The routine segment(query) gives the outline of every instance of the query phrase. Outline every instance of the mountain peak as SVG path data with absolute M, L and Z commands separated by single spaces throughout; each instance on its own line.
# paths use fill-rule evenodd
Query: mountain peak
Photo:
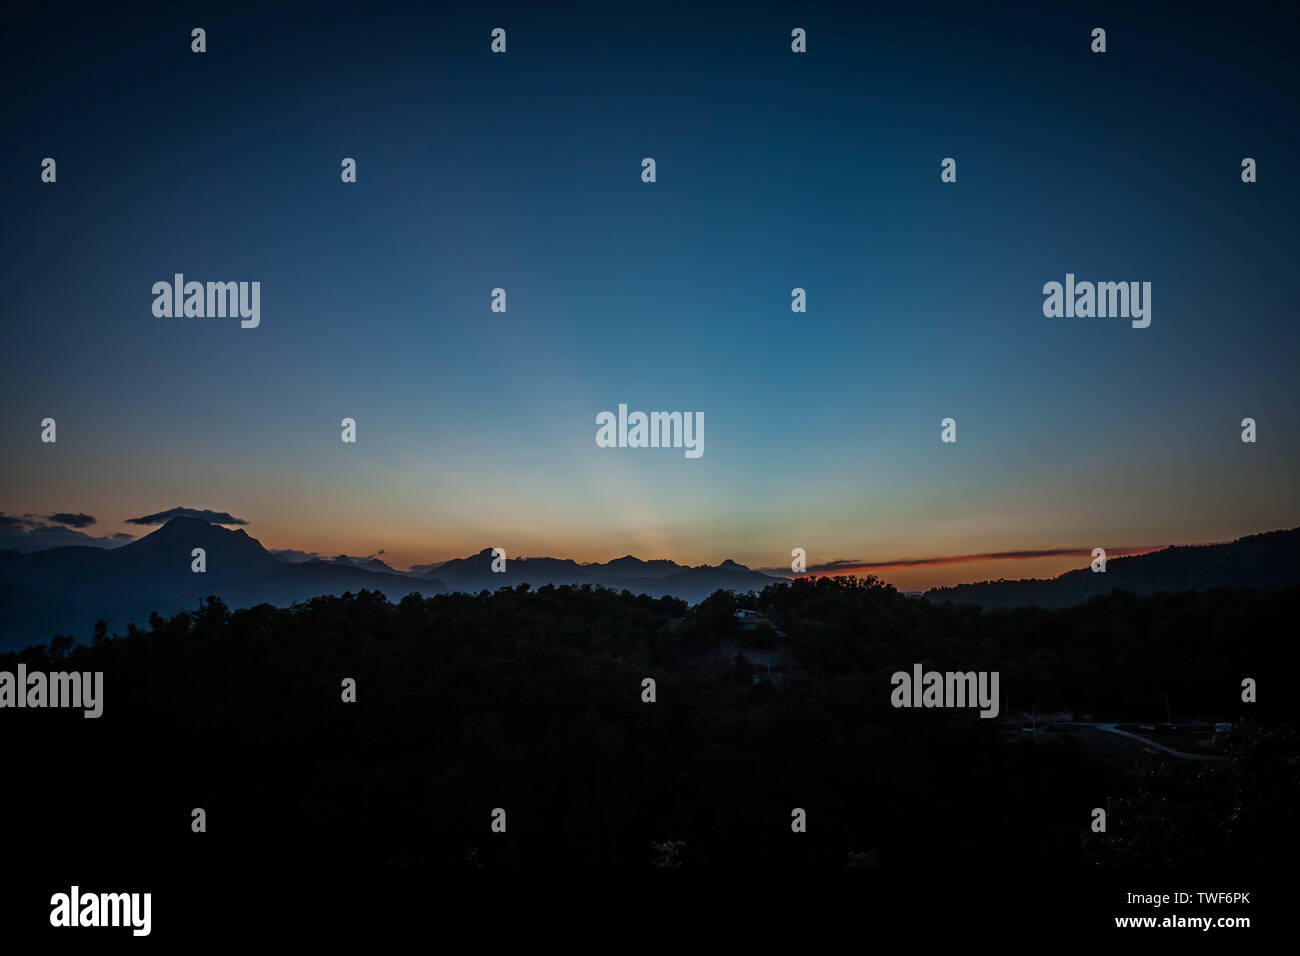
M 229 529 L 202 518 L 190 516 L 174 516 L 153 531 L 137 539 L 136 543 L 150 538 L 173 539 L 180 536 L 228 537 L 237 535 L 243 538 L 249 538 L 242 529 L 236 530 Z
M 213 523 L 205 519 L 191 516 L 181 515 L 177 515 L 168 519 L 160 526 L 158 530 L 165 528 L 186 527 L 194 527 L 207 526 Z
M 215 579 L 225 573 L 246 572 L 280 564 L 280 560 L 265 550 L 260 543 L 241 529 L 232 530 L 199 517 L 175 516 L 153 531 L 118 549 L 129 561 L 153 562 L 163 556 L 167 567 L 183 566 L 185 572 L 190 573 L 191 551 L 196 547 L 202 547 L 207 552 L 208 572 Z

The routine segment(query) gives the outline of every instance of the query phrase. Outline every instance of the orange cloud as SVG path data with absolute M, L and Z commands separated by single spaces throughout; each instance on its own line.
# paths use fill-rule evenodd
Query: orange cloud
M 872 573 L 880 570 L 1007 560 L 1025 560 L 1058 557 L 1092 557 L 1092 548 L 1051 548 L 1045 549 L 992 552 L 920 558 L 909 558 L 884 561 L 868 561 L 841 559 L 808 568 L 807 575 L 844 575 Z M 1107 557 L 1127 556 L 1152 552 L 1165 547 L 1161 545 L 1106 548 Z

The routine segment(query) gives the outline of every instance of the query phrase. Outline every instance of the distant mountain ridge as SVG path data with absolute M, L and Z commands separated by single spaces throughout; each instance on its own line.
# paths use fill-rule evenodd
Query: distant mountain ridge
M 784 580 L 739 564 L 729 559 L 718 565 L 684 566 L 667 559 L 643 560 L 629 555 L 604 563 L 580 564 L 570 559 L 540 557 L 507 559 L 505 572 L 492 572 L 493 549 L 487 548 L 477 554 L 444 562 L 431 572 L 453 590 L 474 592 L 527 583 L 533 587 L 590 584 L 657 596 L 671 595 L 695 604 L 717 590 L 750 591 Z
M 175 517 L 153 532 L 119 548 L 68 546 L 27 553 L 0 549 L 0 650 L 48 641 L 54 634 L 71 634 L 85 641 L 99 618 L 121 633 L 129 622 L 145 627 L 152 612 L 166 615 L 195 607 L 208 595 L 218 595 L 232 610 L 267 602 L 281 607 L 322 595 L 373 590 L 396 602 L 409 593 L 476 592 L 516 586 L 591 585 L 698 602 L 719 589 L 747 593 L 786 580 L 725 559 L 720 565 L 684 566 L 667 559 L 643 560 L 629 554 L 604 563 L 585 564 L 551 557 L 507 558 L 505 572 L 493 572 L 493 549 L 444 562 L 432 570 L 398 572 L 377 558 L 288 559 L 269 551 L 243 530 L 232 530 L 195 517 Z M 1053 608 L 1073 605 L 1118 588 L 1142 594 L 1218 587 L 1277 588 L 1300 584 L 1300 528 L 1244 537 L 1228 544 L 1169 548 L 1148 554 L 1110 559 L 1103 575 L 1084 568 L 1050 579 L 984 582 L 925 591 L 927 599 L 992 607 L 1037 606 Z M 191 570 L 193 548 L 205 550 L 206 571 L 200 575 Z
M 1052 579 L 1026 579 L 1010 581 L 991 581 L 936 588 L 926 591 L 924 596 L 933 601 L 973 604 L 987 608 L 1029 606 L 1056 608 L 1072 606 L 1119 588 L 1142 595 L 1174 591 L 1203 590 L 1218 587 L 1245 588 L 1283 588 L 1300 584 L 1300 527 L 1241 537 L 1229 543 L 1198 546 L 1175 546 L 1140 555 L 1107 559 L 1105 573 L 1094 573 L 1090 567 L 1073 570 Z
M 68 546 L 23 554 L 12 550 L 0 551 L 0 649 L 34 641 L 44 643 L 55 633 L 68 633 L 85 640 L 97 619 L 105 619 L 119 632 L 129 623 L 146 626 L 151 612 L 167 615 L 195 606 L 207 595 L 217 595 L 233 609 L 265 602 L 284 606 L 316 596 L 365 589 L 380 591 L 394 601 L 413 591 L 430 594 L 447 590 L 436 577 L 417 581 L 396 572 L 325 561 L 289 562 L 274 555 L 243 530 L 231 530 L 200 518 L 177 516 L 144 537 L 114 549 Z M 194 548 L 203 548 L 206 570 L 199 574 L 192 570 Z
M 167 615 L 195 607 L 208 595 L 218 595 L 232 610 L 264 603 L 285 606 L 321 595 L 373 590 L 396 602 L 409 593 L 431 595 L 453 590 L 475 592 L 526 583 L 532 586 L 592 584 L 659 596 L 670 595 L 695 603 L 719 589 L 751 591 L 781 580 L 727 560 L 718 566 L 687 567 L 668 560 L 645 561 L 630 555 L 599 565 L 546 557 L 508 559 L 506 572 L 492 572 L 493 549 L 446 562 L 425 573 L 399 572 L 377 558 L 334 557 L 297 560 L 270 552 L 243 530 L 231 530 L 201 518 L 177 516 L 144 537 L 117 548 L 67 546 L 27 553 L 0 549 L 0 649 L 47 642 L 55 634 L 71 634 L 85 641 L 99 618 L 121 633 L 129 622 L 145 627 L 152 612 Z M 192 570 L 194 548 L 204 549 L 206 572 Z

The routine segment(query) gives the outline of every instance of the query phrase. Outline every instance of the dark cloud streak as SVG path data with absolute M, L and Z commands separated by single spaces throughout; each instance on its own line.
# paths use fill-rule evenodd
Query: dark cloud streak
M 126 518 L 126 523 L 141 525 L 162 525 L 172 518 L 180 516 L 197 518 L 221 525 L 248 525 L 247 521 L 233 516 L 226 512 L 219 512 L 206 509 L 197 509 L 181 507 L 175 507 L 168 510 L 135 518 Z
M 879 561 L 838 559 L 808 568 L 804 575 L 846 575 L 861 571 L 974 563 L 988 561 L 1025 560 L 1055 557 L 1091 557 L 1093 552 L 1090 548 L 1054 548 L 992 552 L 919 558 L 909 558 Z M 1128 556 L 1160 550 L 1163 546 L 1132 546 L 1128 547 L 1105 548 L 1108 557 Z M 763 570 L 789 577 L 794 575 L 788 569 L 770 568 Z
M 92 516 L 79 513 L 60 513 L 49 516 L 50 521 L 36 515 L 13 516 L 0 512 L 0 549 L 14 549 L 22 553 L 27 553 L 67 546 L 85 546 L 101 548 L 116 547 L 134 540 L 133 536 L 120 532 L 104 537 L 95 537 L 65 525 L 71 524 L 81 528 L 96 522 Z M 58 518 L 61 523 L 50 523 Z
M 810 573 L 834 573 L 859 569 L 877 569 L 901 567 L 916 567 L 1007 560 L 1021 560 L 1054 557 L 1092 557 L 1092 548 L 1056 548 L 1016 551 L 988 552 L 960 555 L 868 562 L 864 561 L 858 562 L 838 560 L 825 565 L 809 569 Z M 1158 546 L 1142 546 L 1138 547 L 1123 547 L 1106 549 L 1109 557 L 1137 554 L 1158 550 Z
M 58 524 L 65 525 L 74 528 L 84 528 L 96 523 L 96 519 L 92 516 L 84 513 L 55 513 L 48 516 L 49 520 Z

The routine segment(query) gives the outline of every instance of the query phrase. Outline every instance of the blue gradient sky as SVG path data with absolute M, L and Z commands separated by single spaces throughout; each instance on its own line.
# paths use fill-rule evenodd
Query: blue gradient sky
M 88 533 L 141 532 L 124 519 L 178 505 L 231 511 L 268 547 L 384 555 L 399 567 L 503 545 L 509 552 L 604 560 L 623 554 L 780 567 L 802 546 L 813 564 L 1057 547 L 1132 547 L 1212 541 L 1300 523 L 1300 341 L 1292 299 L 1297 248 L 1295 28 L 1278 26 L 1279 7 L 1234 6 L 1230 22 L 1092 3 L 980 11 L 928 6 L 913 16 L 802 5 L 532 5 L 264 15 L 219 6 L 79 15 L 24 13 L 5 36 L 6 135 L 0 193 L 5 208 L 0 508 L 9 514 L 86 511 L 99 519 Z M 1045 319 L 1041 286 L 1070 272 L 1085 279 L 1152 282 L 1152 326 L 1140 331 L 1121 319 Z M 595 447 L 595 414 L 618 406 L 704 412 L 705 454 Z M 260 280 L 262 323 L 152 316 L 151 285 L 178 272 L 193 280 Z M 905 587 L 1055 572 L 1087 563 L 1078 557 L 910 569 L 883 576 Z M 1108 54 L 1089 53 L 1091 27 L 1108 29 Z M 209 53 L 189 53 L 191 27 L 207 28 Z M 42 417 L 58 419 L 58 445 L 39 443 Z M 508 29 L 509 53 L 488 52 L 492 27 Z M 1259 183 L 1240 183 L 1241 157 L 1259 160 Z M 341 157 L 358 159 L 358 184 L 339 182 Z M 808 29 L 809 53 L 790 53 L 791 27 Z M 342 417 L 358 420 L 358 445 L 339 442 Z M 42 157 L 58 159 L 58 184 L 39 182 Z M 956 417 L 958 444 L 940 444 L 939 421 Z M 1243 416 L 1259 421 L 1258 444 L 1238 440 Z M 808 289 L 808 313 L 790 313 L 792 287 Z M 938 181 L 944 156 L 958 159 L 958 183 Z M 488 311 L 493 287 L 507 288 L 509 312 Z M 643 156 L 658 160 L 658 183 L 639 181 Z

